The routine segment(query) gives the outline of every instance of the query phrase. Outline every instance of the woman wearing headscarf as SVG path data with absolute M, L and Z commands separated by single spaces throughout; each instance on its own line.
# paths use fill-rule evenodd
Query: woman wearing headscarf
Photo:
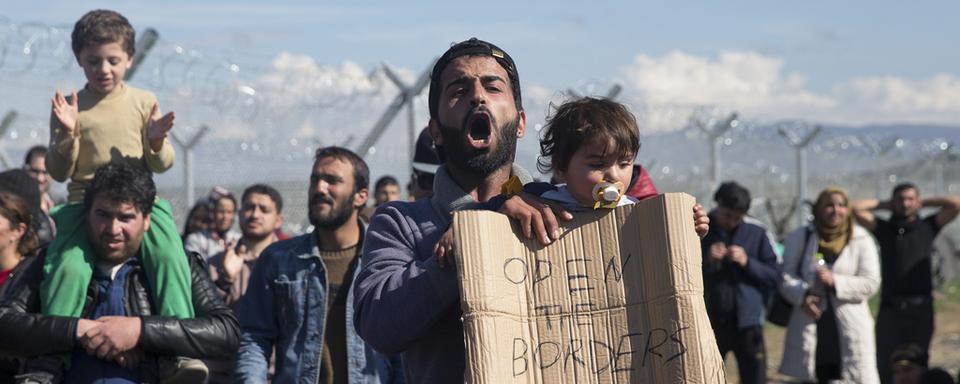
M 830 187 L 820 193 L 814 206 L 814 221 L 806 227 L 795 230 L 786 239 L 783 263 L 784 279 L 779 292 L 795 306 L 787 328 L 783 357 L 779 372 L 809 382 L 880 383 L 876 365 L 874 322 L 866 301 L 877 292 L 880 284 L 880 269 L 877 247 L 867 231 L 853 223 L 847 193 L 840 188 Z

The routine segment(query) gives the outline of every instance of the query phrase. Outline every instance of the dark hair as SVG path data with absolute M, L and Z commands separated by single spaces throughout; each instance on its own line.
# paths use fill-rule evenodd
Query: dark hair
M 379 178 L 375 184 L 374 190 L 377 191 L 387 186 L 394 185 L 399 186 L 399 182 L 395 177 L 387 175 L 388 176 L 383 176 Z
M 0 173 L 0 190 L 8 191 L 23 199 L 28 208 L 32 212 L 36 213 L 40 212 L 41 198 L 38 183 L 35 179 L 30 176 L 28 172 L 22 169 L 12 169 Z
M 419 189 L 432 192 L 435 175 L 434 173 L 424 172 L 414 169 L 411 175 L 413 177 L 411 178 L 416 180 L 417 185 Z
M 95 199 L 101 196 L 115 203 L 129 203 L 134 205 L 142 214 L 146 215 L 150 213 L 156 197 L 156 188 L 150 173 L 145 170 L 121 161 L 109 163 L 97 169 L 84 195 L 84 205 L 86 210 L 90 209 Z
M 277 213 L 282 213 L 283 201 L 281 194 L 274 188 L 268 185 L 262 184 L 255 184 L 245 189 L 242 194 L 241 202 L 245 201 L 248 196 L 253 193 L 266 195 L 275 203 L 276 207 Z
M 26 227 L 25 231 L 17 245 L 17 252 L 22 256 L 31 256 L 38 247 L 39 241 L 37 234 L 32 224 L 32 216 L 26 202 L 16 194 L 5 191 L 0 191 L 0 215 L 10 221 L 10 229 L 14 229 L 17 225 L 22 224 Z
M 348 149 L 335 146 L 317 148 L 315 156 L 315 163 L 325 158 L 331 157 L 342 160 L 351 164 L 354 170 L 354 193 L 358 192 L 363 189 L 368 189 L 369 185 L 369 170 L 365 161 L 356 154 Z
M 208 209 L 208 217 L 212 211 L 209 200 L 204 198 L 202 198 L 194 204 L 188 213 L 184 222 L 184 228 L 181 237 L 185 239 L 190 233 L 189 232 L 192 217 L 196 214 L 198 210 L 203 209 Z
M 47 147 L 42 145 L 38 145 L 30 148 L 26 153 L 24 161 L 24 164 L 29 164 L 31 160 L 36 157 L 45 157 L 47 152 Z
M 210 201 L 213 210 L 215 210 L 219 201 L 225 199 L 226 199 L 232 202 L 234 206 L 234 211 L 239 210 L 239 205 L 234 195 L 228 192 L 228 193 L 218 196 L 214 199 Z
M 929 358 L 927 352 L 923 350 L 920 346 L 910 343 L 902 344 L 895 349 L 889 358 L 888 364 L 893 365 L 902 362 L 912 363 L 925 368 L 928 367 L 928 362 Z
M 919 196 L 919 190 L 916 185 L 910 182 L 904 182 L 899 184 L 898 184 L 894 187 L 892 192 L 892 196 L 895 196 L 906 190 L 912 189 L 916 191 Z
M 750 208 L 751 202 L 751 197 L 748 190 L 734 181 L 729 181 L 721 184 L 714 195 L 714 201 L 720 206 L 746 214 Z
M 438 115 L 440 95 L 442 91 L 441 76 L 444 69 L 455 59 L 461 56 L 482 56 L 494 58 L 500 66 L 504 68 L 509 78 L 517 111 L 523 111 L 518 73 L 513 59 L 503 50 L 493 44 L 474 37 L 470 39 L 454 44 L 439 58 L 432 69 L 428 100 L 431 119 L 436 119 Z
M 119 43 L 127 54 L 132 58 L 135 52 L 135 31 L 127 19 L 119 13 L 109 10 L 93 10 L 82 16 L 75 24 L 71 37 L 72 48 L 75 55 L 79 55 L 84 48 L 92 46 L 113 43 Z
M 585 97 L 566 102 L 557 107 L 552 116 L 548 117 L 543 136 L 540 141 L 540 157 L 537 162 L 538 169 L 544 173 L 554 170 L 566 171 L 570 161 L 576 151 L 588 141 L 595 140 L 612 141 L 612 147 L 608 145 L 603 154 L 621 154 L 635 157 L 640 148 L 638 127 L 634 116 L 624 105 L 605 99 Z
M 416 142 L 413 160 L 413 164 L 414 171 L 426 172 L 431 174 L 435 173 L 438 166 L 444 162 L 443 155 L 437 149 L 433 138 L 429 133 L 429 128 L 424 128 L 421 132 Z

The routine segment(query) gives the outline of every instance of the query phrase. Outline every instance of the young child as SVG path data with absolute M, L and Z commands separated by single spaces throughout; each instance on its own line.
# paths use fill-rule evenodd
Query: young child
M 574 212 L 632 204 L 638 200 L 624 194 L 627 186 L 631 185 L 633 173 L 633 161 L 640 149 L 639 132 L 634 116 L 623 105 L 606 99 L 580 98 L 560 105 L 548 120 L 545 132 L 540 144 L 541 152 L 538 167 L 542 173 L 553 171 L 555 180 L 561 183 L 552 188 L 546 187 L 539 195 L 545 199 L 558 202 L 566 209 Z M 528 190 L 539 186 L 534 183 Z
M 96 10 L 87 13 L 76 22 L 72 35 L 72 49 L 87 81 L 85 88 L 67 98 L 58 90 L 52 101 L 50 148 L 46 158 L 49 174 L 59 182 L 70 180 L 68 203 L 51 213 L 57 224 L 58 235 L 48 248 L 40 292 L 41 309 L 44 314 L 77 317 L 81 316 L 93 270 L 93 251 L 86 239 L 84 192 L 96 169 L 110 162 L 121 161 L 156 172 L 164 172 L 174 164 L 174 150 L 166 138 L 175 121 L 173 111 L 161 116 L 156 98 L 152 93 L 128 86 L 124 81 L 125 73 L 131 68 L 135 45 L 133 28 L 124 16 L 109 10 Z M 158 199 L 152 209 L 150 230 L 145 235 L 140 257 L 147 274 L 151 277 L 152 298 L 159 308 L 158 315 L 185 318 L 194 318 L 191 288 L 191 272 L 172 215 L 169 203 Z
M 559 106 L 548 120 L 540 144 L 541 154 L 538 164 L 539 170 L 544 173 L 552 171 L 557 185 L 539 182 L 522 185 L 516 177 L 511 178 L 502 188 L 502 194 L 478 206 L 479 209 L 498 210 L 509 197 L 522 191 L 556 203 L 571 212 L 581 212 L 590 210 L 612 208 L 637 202 L 632 196 L 625 194 L 632 181 L 634 160 L 640 149 L 639 130 L 635 118 L 624 105 L 605 99 L 585 97 L 569 101 Z M 452 231 L 447 231 L 434 249 L 441 267 L 450 261 L 449 252 L 453 250 Z M 695 230 L 702 238 L 707 232 L 709 220 L 700 203 L 693 206 Z
M 518 179 L 512 178 L 502 187 L 502 194 L 481 205 L 482 209 L 497 210 L 512 195 L 522 191 L 559 204 L 568 211 L 575 212 L 633 204 L 638 200 L 624 193 L 631 184 L 633 173 L 633 161 L 640 148 L 638 128 L 634 116 L 621 104 L 605 99 L 585 97 L 569 101 L 559 106 L 548 120 L 540 143 L 541 155 L 537 165 L 542 173 L 553 172 L 552 182 L 557 184 L 536 182 L 521 186 Z

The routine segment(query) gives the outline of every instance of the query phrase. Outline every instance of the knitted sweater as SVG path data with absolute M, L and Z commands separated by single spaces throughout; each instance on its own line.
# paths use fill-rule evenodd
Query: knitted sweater
M 175 155 L 171 144 L 165 139 L 159 152 L 153 152 L 147 141 L 146 128 L 156 97 L 151 93 L 121 83 L 115 91 L 101 97 L 84 88 L 77 94 L 79 114 L 77 124 L 78 136 L 70 136 L 54 115 L 50 118 L 50 150 L 47 154 L 46 163 L 50 175 L 59 182 L 70 180 L 68 202 L 73 203 L 82 201 L 84 191 L 98 168 L 112 161 L 121 160 L 155 173 L 164 172 L 173 165 Z

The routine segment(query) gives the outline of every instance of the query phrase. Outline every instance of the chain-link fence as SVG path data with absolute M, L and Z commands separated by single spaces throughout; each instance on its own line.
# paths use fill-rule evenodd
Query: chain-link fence
M 358 148 L 386 109 L 398 101 L 413 103 L 412 123 L 418 130 L 428 122 L 425 91 L 406 101 L 397 97 L 402 92 L 382 67 L 364 68 L 354 64 L 324 65 L 309 57 L 285 54 L 269 57 L 221 49 L 192 47 L 160 38 L 142 61 L 130 83 L 156 93 L 163 110 L 177 111 L 175 131 L 179 143 L 190 144 L 192 183 L 188 181 L 186 147 L 177 144 L 178 160 L 172 169 L 156 178 L 162 195 L 172 202 L 181 221 L 190 204 L 188 196 L 203 197 L 212 186 L 221 185 L 237 193 L 250 184 L 261 182 L 276 186 L 285 196 L 286 231 L 297 233 L 306 229 L 306 191 L 313 151 L 324 144 Z M 751 213 L 782 232 L 797 224 L 788 217 L 798 205 L 797 196 L 812 197 L 826 185 L 841 185 L 855 197 L 885 197 L 896 182 L 915 181 L 925 194 L 960 193 L 958 156 L 952 144 L 960 139 L 960 129 L 931 127 L 883 127 L 869 130 L 826 126 L 804 146 L 806 161 L 806 186 L 800 194 L 799 148 L 789 138 L 802 138 L 814 131 L 816 123 L 800 121 L 757 121 L 748 116 L 732 116 L 733 111 L 694 105 L 654 104 L 618 86 L 616 80 L 571 81 L 571 88 L 562 91 L 527 85 L 524 89 L 528 134 L 519 144 L 517 162 L 536 174 L 537 142 L 542 124 L 551 108 L 569 97 L 582 94 L 613 97 L 629 106 L 639 119 L 643 145 L 637 160 L 646 166 L 660 191 L 686 191 L 709 203 L 718 180 L 737 180 L 749 188 L 757 199 Z M 48 142 L 49 100 L 56 89 L 72 90 L 83 86 L 84 80 L 70 47 L 70 26 L 15 22 L 0 18 L 0 114 L 16 113 L 0 134 L 0 159 L 4 167 L 18 167 L 28 147 Z M 366 155 L 374 179 L 390 173 L 403 182 L 409 174 L 408 118 L 396 118 Z M 424 57 L 424 68 L 396 70 L 399 80 L 411 85 L 431 61 Z

